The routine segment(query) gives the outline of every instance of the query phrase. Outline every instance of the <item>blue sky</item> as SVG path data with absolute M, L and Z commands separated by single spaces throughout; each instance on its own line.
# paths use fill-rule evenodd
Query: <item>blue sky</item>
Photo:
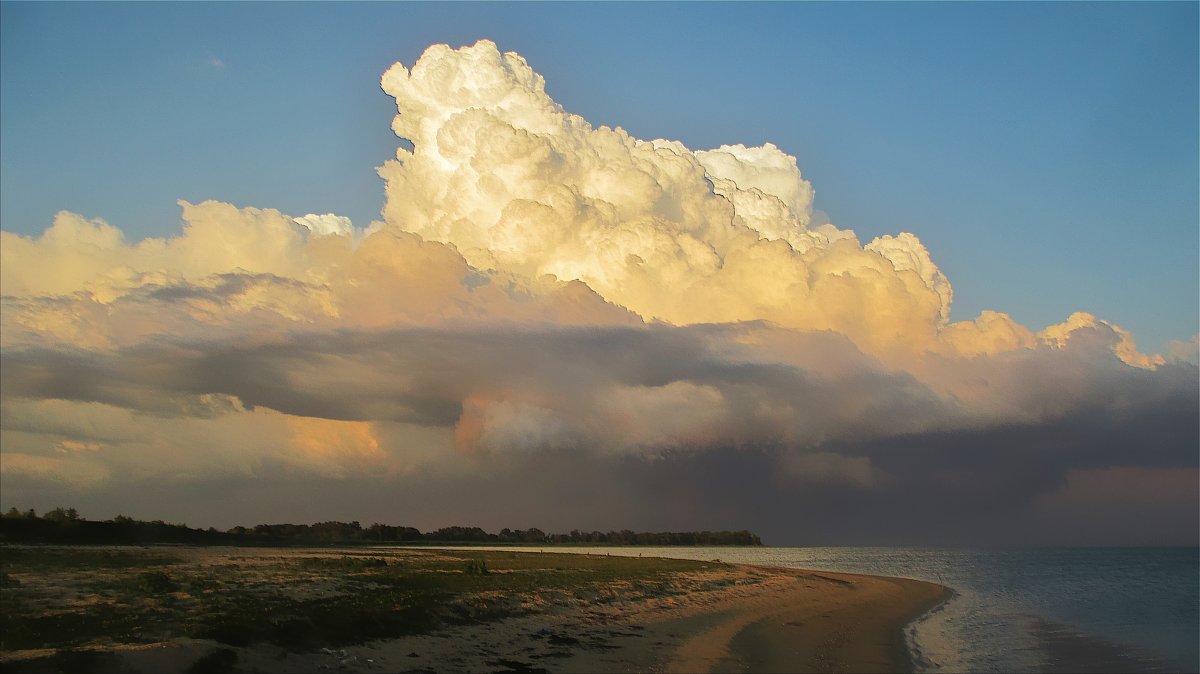
M 1198 330 L 1197 3 L 573 4 L 32 4 L 5 2 L 0 19 L 0 224 L 7 231 L 36 235 L 62 208 L 110 221 L 134 239 L 179 231 L 177 200 L 217 199 L 300 214 L 335 212 L 364 225 L 379 214 L 384 190 L 373 169 L 394 153 L 393 103 L 378 87 L 379 74 L 395 60 L 411 65 L 430 43 L 467 44 L 485 36 L 526 57 L 561 104 L 595 124 L 621 125 L 636 137 L 678 139 L 693 148 L 772 142 L 794 156 L 817 192 L 816 207 L 865 239 L 907 230 L 919 236 L 955 287 L 954 319 L 969 319 L 985 308 L 1005 311 L 1035 330 L 1084 309 L 1132 330 L 1145 351 Z

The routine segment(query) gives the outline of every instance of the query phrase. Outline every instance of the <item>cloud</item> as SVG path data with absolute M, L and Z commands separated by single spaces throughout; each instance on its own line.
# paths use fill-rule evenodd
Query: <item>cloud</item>
M 432 46 L 411 69 L 397 63 L 384 74 L 381 86 L 398 101 L 393 130 L 413 144 L 380 169 L 388 198 L 380 221 L 361 229 L 339 214 L 289 215 L 273 209 L 181 201 L 182 233 L 133 243 L 106 221 L 62 211 L 38 238 L 0 232 L 0 451 L 5 495 L 74 494 L 116 505 L 129 485 L 155 489 L 165 504 L 203 486 L 236 502 L 239 485 L 264 485 L 256 512 L 267 512 L 297 484 L 332 483 L 331 511 L 402 493 L 409 510 L 440 526 L 488 493 L 498 526 L 539 524 L 506 520 L 554 509 L 564 526 L 749 527 L 849 542 L 838 526 L 873 535 L 923 536 L 909 520 L 945 519 L 927 539 L 970 541 L 972 521 L 1019 540 L 1032 512 L 1051 513 L 1064 528 L 1119 475 L 1148 476 L 1111 503 L 1146 503 L 1138 491 L 1196 470 L 1197 402 L 1194 340 L 1164 357 L 1140 353 L 1127 330 L 1084 312 L 1036 331 L 997 311 L 950 323 L 953 288 L 916 235 L 901 232 L 863 243 L 813 209 L 815 191 L 791 157 L 773 144 L 693 151 L 672 140 L 637 140 L 619 128 L 595 127 L 556 104 L 526 60 L 485 41 L 463 49 Z M 808 509 L 835 512 L 828 522 L 793 520 Z M 1187 500 L 1180 497 L 1146 510 L 1165 511 Z
M 89 451 L 93 452 L 100 451 L 103 445 L 97 442 L 84 442 L 69 440 L 64 440 L 55 447 L 57 451 L 64 454 L 83 451 Z
M 603 300 L 585 285 L 473 270 L 454 248 L 399 231 L 375 232 L 355 240 L 347 219 L 327 215 L 293 219 L 277 211 L 235 207 L 213 201 L 194 205 L 182 201 L 184 226 L 181 236 L 127 244 L 120 230 L 103 221 L 60 212 L 50 229 L 36 239 L 0 232 L 0 273 L 4 290 L 0 342 L 7 346 L 54 343 L 106 350 L 156 337 L 268 335 L 300 329 L 369 328 L 402 325 L 431 325 L 446 322 L 552 322 L 558 324 L 633 324 L 641 319 Z
M 387 184 L 386 221 L 393 226 L 454 245 L 474 267 L 534 276 L 545 274 L 584 282 L 608 300 L 646 317 L 681 324 L 767 319 L 791 328 L 837 330 L 877 354 L 902 342 L 923 349 L 948 315 L 951 289 L 915 235 L 888 236 L 861 247 L 853 232 L 811 223 L 813 191 L 791 158 L 776 147 L 723 146 L 710 152 L 693 152 L 676 141 L 634 139 L 621 129 L 597 128 L 568 113 L 545 93 L 545 83 L 518 54 L 501 52 L 485 40 L 464 50 L 432 46 L 411 70 L 397 63 L 383 75 L 382 86 L 399 107 L 392 129 L 414 145 L 411 152 L 403 148 L 379 171 Z
M 683 324 L 764 319 L 795 329 L 839 331 L 871 354 L 896 362 L 928 350 L 974 356 L 1030 346 L 1020 327 L 992 312 L 967 325 L 947 325 L 954 292 L 915 234 L 884 235 L 862 246 L 853 232 L 812 220 L 813 190 L 791 157 L 769 143 L 757 148 L 734 144 L 696 153 L 676 141 L 635 139 L 621 129 L 595 128 L 548 97 L 543 79 L 517 53 L 501 53 L 492 42 L 483 41 L 455 51 L 444 45 L 432 46 L 411 69 L 396 63 L 382 77 L 382 87 L 398 104 L 392 130 L 413 144 L 379 169 L 388 186 L 384 217 L 391 226 L 454 245 L 474 267 L 584 281 L 606 299 L 648 318 Z M 1130 340 L 1123 340 L 1116 351 L 1128 363 L 1149 368 L 1160 360 L 1137 353 Z
M 73 461 L 66 458 L 27 454 L 19 451 L 7 451 L 0 455 L 0 468 L 6 478 L 29 479 L 67 485 L 76 488 L 88 488 L 107 482 L 111 477 L 111 471 L 105 466 L 96 462 L 84 461 Z
M 1174 340 L 1168 343 L 1167 347 L 1169 360 L 1179 362 L 1186 362 L 1194 364 L 1200 363 L 1200 333 L 1187 340 Z
M 831 437 L 871 437 L 944 425 L 954 419 L 958 411 L 909 376 L 889 372 L 833 335 L 812 332 L 780 335 L 799 349 L 841 359 L 838 379 L 821 376 L 829 362 L 810 367 L 756 360 L 754 351 L 734 342 L 747 329 L 721 326 L 667 327 L 563 327 L 553 325 L 537 328 L 415 329 L 298 334 L 277 340 L 232 344 L 226 341 L 161 342 L 105 352 L 22 349 L 0 354 L 5 376 L 0 385 L 5 399 L 66 400 L 109 405 L 141 414 L 210 418 L 262 407 L 295 416 L 362 422 L 396 422 L 455 428 L 458 450 L 507 451 L 565 447 L 639 453 L 735 445 L 812 447 Z M 763 325 L 752 330 L 774 333 L 781 330 Z
M 302 217 L 295 218 L 294 221 L 310 230 L 314 234 L 320 236 L 336 235 L 341 236 L 354 236 L 355 230 L 352 222 L 349 218 L 332 214 L 319 215 L 315 214 L 309 214 Z

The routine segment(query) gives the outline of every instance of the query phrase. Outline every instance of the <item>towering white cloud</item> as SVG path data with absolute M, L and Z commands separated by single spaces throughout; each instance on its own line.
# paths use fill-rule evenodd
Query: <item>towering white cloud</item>
M 546 94 L 544 80 L 516 53 L 501 54 L 492 42 L 483 41 L 463 49 L 434 46 L 410 69 L 397 63 L 383 75 L 382 88 L 396 99 L 399 111 L 392 128 L 414 145 L 379 170 L 387 182 L 386 220 L 397 227 L 455 245 L 475 267 L 583 281 L 603 296 L 644 316 L 680 324 L 765 319 L 793 328 L 838 330 L 877 353 L 903 345 L 925 348 L 948 316 L 951 288 L 915 235 L 889 236 L 862 247 L 852 233 L 829 225 L 811 226 L 813 191 L 792 158 L 770 143 L 761 147 L 728 146 L 697 153 L 674 141 L 634 139 L 620 128 L 595 127 L 564 110 Z
M 398 104 L 393 130 L 413 144 L 379 170 L 387 183 L 386 222 L 429 239 L 453 244 L 473 266 L 535 277 L 545 274 L 585 282 L 604 297 L 643 316 L 679 324 L 765 319 L 791 328 L 835 331 L 849 336 L 858 346 L 896 365 L 924 352 L 969 356 L 1029 347 L 1036 343 L 1006 317 L 991 312 L 972 323 L 948 326 L 953 290 L 917 237 L 910 233 L 881 237 L 862 246 L 852 232 L 812 221 L 813 188 L 802 177 L 795 160 L 770 143 L 760 147 L 732 145 L 695 153 L 676 141 L 635 139 L 619 128 L 596 127 L 560 107 L 545 91 L 545 82 L 519 54 L 501 53 L 491 41 L 455 50 L 444 45 L 432 46 L 410 70 L 397 62 L 382 76 L 382 87 Z M 1125 339 L 1115 351 L 1127 363 L 1147 368 L 1160 361 L 1140 354 Z

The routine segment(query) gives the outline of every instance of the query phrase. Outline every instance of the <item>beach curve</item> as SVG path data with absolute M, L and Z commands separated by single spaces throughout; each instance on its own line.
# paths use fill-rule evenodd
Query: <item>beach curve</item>
M 910 579 L 777 568 L 769 568 L 771 578 L 738 596 L 729 596 L 699 629 L 683 642 L 665 668 L 666 672 L 882 672 L 911 671 L 912 663 L 902 634 L 905 626 L 948 598 L 952 591 L 940 585 Z

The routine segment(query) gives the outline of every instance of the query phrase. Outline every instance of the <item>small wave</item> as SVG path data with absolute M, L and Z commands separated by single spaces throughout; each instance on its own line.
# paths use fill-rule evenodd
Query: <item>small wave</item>
M 918 635 L 919 627 L 945 610 L 950 603 L 960 599 L 961 594 L 952 588 L 948 588 L 950 593 L 945 600 L 932 607 L 907 625 L 905 631 L 905 640 L 914 672 L 931 672 L 940 670 L 943 665 L 921 647 L 921 640 Z

